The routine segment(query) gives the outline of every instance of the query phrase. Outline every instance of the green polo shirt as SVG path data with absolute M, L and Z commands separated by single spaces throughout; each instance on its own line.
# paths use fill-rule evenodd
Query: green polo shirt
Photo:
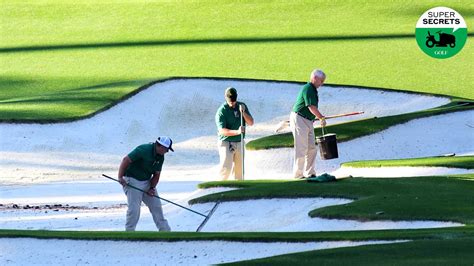
M 149 180 L 156 171 L 161 171 L 164 160 L 164 155 L 156 154 L 155 143 L 147 143 L 149 144 L 144 144 L 137 147 L 131 152 L 128 155 L 132 162 L 126 170 L 125 175 L 126 176 L 132 177 L 138 180 L 143 181 Z
M 308 106 L 313 105 L 317 107 L 318 109 L 318 101 L 319 101 L 317 89 L 309 82 L 305 84 L 299 93 L 297 97 L 296 102 L 293 107 L 293 111 L 297 113 L 310 120 L 314 120 L 316 116 L 312 114 L 308 107 Z
M 218 129 L 226 128 L 232 130 L 238 130 L 241 125 L 241 114 L 239 109 L 239 105 L 242 104 L 245 106 L 245 112 L 251 116 L 250 112 L 248 108 L 245 104 L 241 102 L 237 102 L 235 109 L 231 107 L 225 101 L 218 109 L 216 113 L 215 118 L 216 125 Z M 241 142 L 241 135 L 231 136 L 224 136 L 218 133 L 219 140 L 227 141 L 232 142 Z M 244 118 L 243 122 L 245 127 L 246 123 Z M 244 136 L 245 138 L 245 133 Z

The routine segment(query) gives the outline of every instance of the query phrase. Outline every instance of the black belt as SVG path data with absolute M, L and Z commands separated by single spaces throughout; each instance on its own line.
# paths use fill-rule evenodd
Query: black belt
M 301 116 L 301 117 L 311 121 L 314 121 L 314 119 L 311 119 L 307 117 L 303 114 L 301 112 L 297 112 L 296 111 L 297 115 Z

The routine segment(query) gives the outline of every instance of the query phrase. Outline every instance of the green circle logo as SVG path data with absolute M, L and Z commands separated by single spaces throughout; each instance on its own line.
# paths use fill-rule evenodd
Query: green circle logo
M 416 25 L 416 40 L 421 50 L 428 55 L 434 58 L 441 59 L 449 58 L 457 54 L 465 45 L 467 38 L 467 26 L 462 16 L 456 11 L 447 7 L 437 7 L 428 10 L 420 17 Z

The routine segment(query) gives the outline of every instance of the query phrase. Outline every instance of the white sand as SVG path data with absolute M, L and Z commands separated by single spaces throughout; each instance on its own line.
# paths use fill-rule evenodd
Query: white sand
M 85 183 L 75 191 L 70 190 L 70 186 L 63 185 L 64 190 L 58 191 L 56 186 L 42 185 L 36 187 L 36 193 L 30 192 L 30 187 L 20 187 L 5 193 L 8 198 L 0 198 L 0 204 L 8 204 L 15 203 L 23 206 L 27 204 L 34 206 L 48 204 L 57 204 L 86 207 L 82 209 L 71 209 L 67 210 L 58 208 L 34 210 L 30 209 L 7 209 L 0 211 L 0 228 L 9 229 L 18 229 L 112 231 L 120 231 L 124 230 L 126 208 L 125 204 L 125 198 L 119 186 L 89 184 Z M 274 232 L 297 231 L 337 231 L 352 230 L 433 228 L 440 227 L 463 226 L 458 223 L 431 221 L 380 221 L 364 222 L 333 219 L 311 218 L 307 215 L 311 210 L 334 205 L 348 204 L 353 201 L 347 199 L 313 198 L 289 199 L 279 198 L 228 202 L 221 203 L 202 230 L 204 232 L 241 232 L 263 231 Z M 203 221 L 203 217 L 173 205 L 164 203 L 164 214 L 168 220 L 173 231 L 195 231 Z M 171 192 L 164 191 L 160 196 L 205 215 L 209 213 L 215 203 L 188 205 L 190 199 L 209 194 L 232 190 L 231 188 L 213 188 L 204 190 L 199 190 L 186 194 L 175 195 Z M 143 205 L 141 218 L 136 230 L 147 231 L 157 231 L 156 227 L 147 208 Z

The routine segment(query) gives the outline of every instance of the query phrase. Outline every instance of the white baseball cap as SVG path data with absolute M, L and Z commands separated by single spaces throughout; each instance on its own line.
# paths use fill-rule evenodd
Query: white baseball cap
M 172 144 L 173 142 L 169 137 L 165 136 L 161 136 L 157 138 L 156 142 L 174 152 L 173 147 L 172 149 Z

